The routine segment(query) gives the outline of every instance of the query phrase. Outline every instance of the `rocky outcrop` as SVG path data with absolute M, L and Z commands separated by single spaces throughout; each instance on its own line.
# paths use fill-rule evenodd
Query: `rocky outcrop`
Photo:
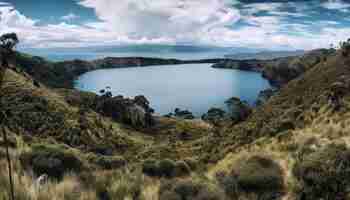
M 250 107 L 247 102 L 242 101 L 238 98 L 234 97 L 232 97 L 225 102 L 227 105 L 229 109 L 229 116 L 233 122 L 237 123 L 243 121 L 252 113 L 252 109 Z
M 133 99 L 125 98 L 121 96 L 112 97 L 111 93 L 107 92 L 107 93 L 97 98 L 96 110 L 106 116 L 112 117 L 114 120 L 131 125 L 135 127 L 141 127 L 145 128 L 153 125 L 154 121 L 152 114 L 155 111 L 149 107 L 149 103 L 147 99 L 143 96 L 138 96 Z

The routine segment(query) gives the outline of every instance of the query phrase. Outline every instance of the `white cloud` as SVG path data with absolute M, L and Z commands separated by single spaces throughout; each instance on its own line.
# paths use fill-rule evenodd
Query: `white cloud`
M 340 41 L 347 39 L 350 28 L 330 28 L 330 25 L 336 25 L 337 21 L 324 21 L 321 25 L 320 31 L 312 33 L 309 29 L 311 25 L 299 24 L 294 22 L 293 25 L 282 20 L 289 14 L 279 12 L 280 4 L 265 5 L 261 4 L 253 4 L 245 8 L 251 13 L 263 10 L 277 14 L 270 16 L 255 16 L 251 14 L 244 15 L 237 9 L 229 5 L 226 0 L 156 0 L 152 1 L 140 0 L 125 0 L 116 2 L 115 0 L 84 0 L 80 4 L 94 9 L 101 22 L 90 22 L 83 25 L 76 25 L 65 22 L 57 24 L 39 25 L 36 20 L 28 18 L 10 5 L 0 6 L 0 33 L 15 32 L 19 35 L 22 46 L 36 48 L 61 47 L 82 47 L 127 44 L 174 44 L 185 43 L 224 46 L 276 49 L 292 48 L 297 49 L 309 49 L 327 47 L 332 43 L 336 44 Z M 240 27 L 236 27 L 235 23 L 240 20 L 250 25 Z
M 108 25 L 109 29 L 122 35 L 127 35 L 136 38 L 140 38 L 145 37 L 151 39 L 161 37 L 184 38 L 187 36 L 190 38 L 194 35 L 202 33 L 214 28 L 221 27 L 234 23 L 240 19 L 239 11 L 230 6 L 227 0 L 183 0 L 179 1 L 171 0 L 155 0 L 151 1 L 139 0 L 125 0 L 121 1 L 107 0 L 84 0 L 79 3 L 86 7 L 95 9 L 97 16 Z
M 284 5 L 286 4 L 282 3 L 250 3 L 252 4 L 247 4 L 243 6 L 243 11 L 248 12 L 246 13 L 250 15 L 255 14 L 263 11 L 270 12 L 278 12 L 279 9 Z
M 321 4 L 321 6 L 327 9 L 334 10 L 340 10 L 344 11 L 348 8 L 350 7 L 350 4 L 342 0 L 328 0 L 328 1 Z
M 80 16 L 73 14 L 75 13 L 70 13 L 66 15 L 61 17 L 62 20 L 69 21 L 76 19 L 80 18 L 78 17 Z
M 10 4 L 6 2 L 0 2 L 0 6 L 10 6 Z
M 17 27 L 29 27 L 33 26 L 36 22 L 37 21 L 28 18 L 23 15 L 16 10 L 11 6 L 3 6 L 5 7 L 0 7 L 0 30 L 4 29 L 6 27 L 16 28 Z

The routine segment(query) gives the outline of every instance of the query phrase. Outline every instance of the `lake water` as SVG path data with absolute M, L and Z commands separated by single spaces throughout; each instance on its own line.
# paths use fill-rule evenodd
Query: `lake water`
M 210 68 L 211 64 L 190 64 L 186 65 L 170 65 L 146 67 L 141 67 L 97 70 L 81 75 L 76 82 L 76 88 L 85 91 L 89 91 L 97 93 L 108 86 L 111 87 L 112 95 L 121 95 L 129 97 L 133 97 L 141 94 L 146 96 L 157 113 L 163 115 L 174 111 L 175 108 L 188 109 L 199 117 L 213 107 L 218 107 L 226 110 L 225 101 L 234 96 L 253 104 L 257 98 L 259 92 L 270 87 L 268 81 L 262 78 L 259 73 L 227 69 L 220 69 Z

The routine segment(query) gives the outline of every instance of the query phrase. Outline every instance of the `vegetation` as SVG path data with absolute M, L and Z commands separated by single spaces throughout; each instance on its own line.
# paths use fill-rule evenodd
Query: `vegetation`
M 350 175 L 350 151 L 345 144 L 330 144 L 313 152 L 301 154 L 298 159 L 293 169 L 294 174 L 300 183 L 299 187 L 296 192 L 302 199 L 316 199 L 320 198 L 327 199 L 338 197 L 345 200 L 348 196 L 347 191 L 350 185 L 349 179 Z
M 237 199 L 243 200 L 278 199 L 292 200 L 297 199 L 349 199 L 349 195 L 350 96 L 350 57 L 343 51 L 348 51 L 345 45 L 335 52 L 322 54 L 326 59 L 320 59 L 319 55 L 309 54 L 298 59 L 298 66 L 304 66 L 301 74 L 287 83 L 263 105 L 243 113 L 242 119 L 234 123 L 229 120 L 219 121 L 221 126 L 216 126 L 216 113 L 223 114 L 220 110 L 212 110 L 209 120 L 213 120 L 215 126 L 199 119 L 189 120 L 177 118 L 154 117 L 154 126 L 136 127 L 114 117 L 120 110 L 111 113 L 101 112 L 98 108 L 108 111 L 104 104 L 115 106 L 113 96 L 106 97 L 67 88 L 58 89 L 53 87 L 67 85 L 58 78 L 53 78 L 51 83 L 44 78 L 44 73 L 59 77 L 67 72 L 57 72 L 50 62 L 21 54 L 17 55 L 21 67 L 10 60 L 11 69 L 7 69 L 3 87 L 0 92 L 4 105 L 10 114 L 5 122 L 1 124 L 7 132 L 11 143 L 10 153 L 13 158 L 13 174 L 16 199 L 20 200 L 73 199 L 146 199 L 192 199 L 196 200 Z M 4 144 L 1 139 L 0 146 L 0 199 L 7 199 L 9 183 Z M 147 107 L 150 103 L 141 96 L 130 101 L 141 107 Z
M 206 199 L 215 200 L 222 200 L 226 198 L 224 193 L 218 188 L 214 185 L 212 185 L 209 183 L 205 183 L 205 181 L 201 180 L 172 180 L 170 181 L 165 181 L 161 186 L 159 192 L 160 194 L 159 199 L 162 200 L 178 200 L 183 199 L 204 200 L 208 200 Z

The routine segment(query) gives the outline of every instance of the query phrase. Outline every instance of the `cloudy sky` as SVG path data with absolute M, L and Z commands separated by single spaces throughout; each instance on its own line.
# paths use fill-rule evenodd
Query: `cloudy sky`
M 22 47 L 31 48 L 40 48 L 63 47 L 62 48 L 114 45 L 139 44 L 169 44 L 217 46 L 274 49 L 310 49 L 324 47 L 329 47 L 331 43 L 335 44 L 350 37 L 350 1 L 340 0 L 253 0 L 0 0 L 0 33 L 15 32 L 19 35 Z

